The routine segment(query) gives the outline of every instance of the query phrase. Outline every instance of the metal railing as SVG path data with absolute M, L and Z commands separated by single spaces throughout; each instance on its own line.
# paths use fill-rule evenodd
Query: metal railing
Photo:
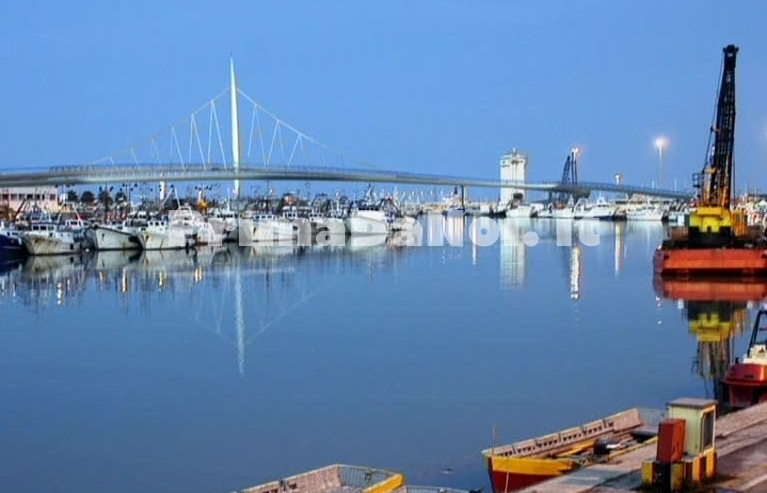
M 399 473 L 385 470 L 346 465 L 338 465 L 341 485 L 364 489 L 376 485 L 394 477 Z
M 369 181 L 390 183 L 423 184 L 487 187 L 504 187 L 556 192 L 566 192 L 598 190 L 612 192 L 684 199 L 692 196 L 692 191 L 677 191 L 594 182 L 582 182 L 575 185 L 565 185 L 555 182 L 524 182 L 471 177 L 444 176 L 403 171 L 392 171 L 342 167 L 321 167 L 251 164 L 243 165 L 236 169 L 230 165 L 208 163 L 168 165 L 145 163 L 132 164 L 59 166 L 45 169 L 3 170 L 0 174 L 0 186 L 6 187 L 23 185 L 54 184 L 64 185 L 130 181 L 178 181 L 252 179 L 338 181 Z

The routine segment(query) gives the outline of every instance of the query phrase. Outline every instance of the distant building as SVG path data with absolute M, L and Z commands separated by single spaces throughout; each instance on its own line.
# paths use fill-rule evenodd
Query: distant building
M 24 203 L 26 207 L 37 207 L 42 210 L 55 211 L 59 211 L 59 194 L 56 187 L 13 187 L 9 188 L 0 188 L 0 205 L 7 207 L 14 211 L 19 209 Z
M 528 163 L 528 156 L 519 152 L 515 148 L 500 158 L 500 180 L 526 182 L 526 170 Z M 501 188 L 500 193 L 500 203 L 505 205 L 512 201 L 516 197 L 524 201 L 525 190 L 521 189 L 507 188 Z

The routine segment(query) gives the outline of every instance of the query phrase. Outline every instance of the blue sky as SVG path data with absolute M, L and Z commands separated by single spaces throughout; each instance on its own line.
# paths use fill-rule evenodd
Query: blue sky
M 660 175 L 653 140 L 662 133 L 670 140 L 664 157 L 666 185 L 671 188 L 675 176 L 679 185 L 703 165 L 724 44 L 739 44 L 736 184 L 762 185 L 767 147 L 767 40 L 757 20 L 767 17 L 767 4 L 754 1 L 706 2 L 679 0 L 675 2 L 586 0 L 385 1 L 195 2 L 134 0 L 102 2 L 31 0 L 5 3 L 0 8 L 0 58 L 4 74 L 0 81 L 5 116 L 0 124 L 4 142 L 3 167 L 35 167 L 90 162 L 143 139 L 183 117 L 228 86 L 228 54 L 233 53 L 241 88 L 283 119 L 324 142 L 386 168 L 458 175 L 497 177 L 499 155 L 513 146 L 531 153 L 530 180 L 558 180 L 567 151 L 574 145 L 583 147 L 579 173 L 584 180 L 610 181 L 620 171 L 626 183 L 648 184 Z

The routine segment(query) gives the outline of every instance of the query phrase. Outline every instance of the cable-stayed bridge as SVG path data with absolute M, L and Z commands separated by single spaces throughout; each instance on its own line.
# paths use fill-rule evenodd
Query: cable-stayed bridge
M 88 164 L 17 170 L 3 170 L 0 174 L 0 186 L 55 186 L 117 183 L 233 181 L 235 195 L 239 195 L 241 181 L 254 180 L 325 182 L 370 182 L 400 184 L 492 188 L 513 188 L 556 193 L 569 193 L 584 196 L 595 190 L 609 192 L 684 199 L 694 195 L 689 191 L 664 190 L 649 187 L 590 182 L 567 184 L 559 182 L 518 182 L 467 176 L 438 175 L 386 169 L 331 147 L 286 122 L 238 88 L 232 64 L 230 75 L 230 86 L 178 122 L 123 150 Z M 246 120 L 245 133 L 241 132 L 241 120 Z

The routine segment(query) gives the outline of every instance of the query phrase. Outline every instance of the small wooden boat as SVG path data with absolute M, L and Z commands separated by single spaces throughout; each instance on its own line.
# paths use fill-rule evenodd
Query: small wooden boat
M 657 440 L 658 423 L 665 417 L 666 411 L 634 408 L 594 421 L 558 432 L 482 451 L 485 457 L 494 493 L 506 493 L 515 491 L 596 463 L 608 462 L 615 457 Z
M 246 488 L 238 491 L 238 493 L 392 493 L 404 485 L 404 478 L 402 474 L 386 470 L 349 465 L 335 464 L 263 484 Z

